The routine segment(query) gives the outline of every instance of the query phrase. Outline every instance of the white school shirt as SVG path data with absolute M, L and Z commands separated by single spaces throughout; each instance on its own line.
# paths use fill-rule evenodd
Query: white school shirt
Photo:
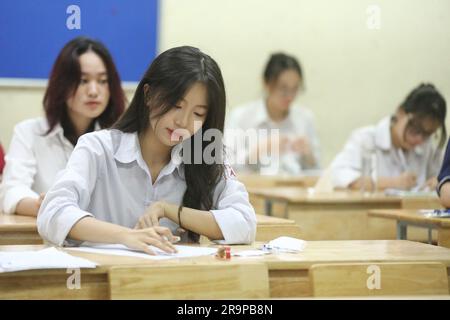
M 225 143 L 229 151 L 234 157 L 234 161 L 241 163 L 245 161 L 247 154 L 241 150 L 234 150 L 236 145 L 235 137 L 229 134 L 229 129 L 240 129 L 245 131 L 249 129 L 266 129 L 264 130 L 278 129 L 280 135 L 295 137 L 305 137 L 311 146 L 312 152 L 316 161 L 316 165 L 312 167 L 307 166 L 300 161 L 300 165 L 302 169 L 318 169 L 320 166 L 320 143 L 316 131 L 314 121 L 314 117 L 312 113 L 309 109 L 296 105 L 292 105 L 286 118 L 280 122 L 276 122 L 272 121 L 268 113 L 264 99 L 259 100 L 234 108 L 231 112 L 226 121 L 225 138 Z M 249 169 L 249 166 L 243 168 Z
M 331 164 L 331 180 L 334 187 L 346 188 L 361 176 L 361 167 L 363 148 L 374 150 L 376 159 L 372 169 L 372 176 L 385 177 L 393 177 L 401 175 L 405 171 L 414 172 L 417 176 L 417 187 L 423 187 L 425 183 L 429 178 L 437 176 L 442 160 L 442 150 L 433 145 L 430 138 L 422 144 L 409 151 L 405 151 L 392 145 L 390 127 L 391 121 L 391 117 L 385 117 L 376 126 L 369 126 L 358 129 L 353 132 L 342 150 L 335 158 Z
M 7 153 L 5 157 L 5 165 L 2 183 L 0 186 L 0 206 L 2 211 L 7 214 L 14 214 L 19 201 L 28 197 L 37 199 L 40 193 L 45 193 L 51 186 L 55 180 L 58 172 L 64 168 L 73 150 L 73 146 L 65 136 L 63 129 L 59 123 L 55 127 L 50 133 L 45 135 L 49 128 L 48 121 L 44 118 L 41 117 L 22 121 L 15 126 L 13 136 Z M 101 129 L 97 122 L 94 129 Z
M 156 201 L 164 201 L 178 205 L 182 204 L 182 199 L 186 186 L 183 166 L 177 163 L 175 155 L 180 155 L 181 143 L 172 149 L 171 160 L 161 171 L 153 185 L 151 175 L 141 153 L 138 137 L 137 133 L 125 133 L 113 129 L 84 134 L 79 140 L 69 160 L 67 166 L 47 193 L 39 212 L 37 222 L 39 234 L 48 241 L 58 245 L 69 244 L 73 241 L 66 241 L 67 236 L 72 227 L 83 217 L 89 216 L 126 227 L 133 228 L 149 206 Z M 220 180 L 213 195 L 214 207 L 211 211 L 225 239 L 217 242 L 232 244 L 247 244 L 254 241 L 256 232 L 256 219 L 254 210 L 248 199 L 248 194 L 243 184 L 237 181 L 229 166 L 227 175 Z M 179 225 L 166 218 L 160 219 L 160 225 L 167 227 L 175 234 Z

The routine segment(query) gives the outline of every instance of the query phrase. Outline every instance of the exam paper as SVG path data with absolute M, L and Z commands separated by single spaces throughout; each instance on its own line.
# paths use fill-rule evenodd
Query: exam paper
M 273 251 L 286 252 L 295 253 L 303 251 L 306 246 L 306 241 L 299 239 L 288 237 L 282 236 L 284 237 L 279 237 L 269 242 L 262 247 L 263 250 Z
M 124 245 L 118 244 L 89 244 L 88 246 L 84 245 L 79 247 L 71 247 L 65 249 L 71 250 L 92 253 L 124 256 L 142 258 L 154 260 L 160 260 L 177 258 L 194 257 L 216 254 L 217 250 L 216 248 L 201 247 L 177 245 L 174 247 L 179 251 L 176 253 L 167 253 L 158 248 L 151 246 L 148 247 L 154 251 L 156 255 L 152 255 L 139 251 L 130 249 Z
M 0 252 L 0 272 L 10 272 L 26 270 L 41 269 L 52 269 L 83 268 L 96 268 L 96 263 L 83 258 L 75 257 L 53 247 L 52 247 L 36 251 L 14 251 Z

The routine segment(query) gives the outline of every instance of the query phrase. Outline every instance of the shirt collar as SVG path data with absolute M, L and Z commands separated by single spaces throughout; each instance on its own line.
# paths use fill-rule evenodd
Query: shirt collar
M 270 126 L 271 127 L 277 127 L 281 124 L 283 124 L 287 121 L 289 121 L 292 113 L 291 108 L 292 110 L 292 104 L 289 109 L 288 116 L 279 123 L 274 122 L 270 117 L 267 109 L 266 102 L 264 98 L 263 98 L 259 100 L 257 105 L 260 110 L 257 110 L 254 115 L 254 119 L 256 126 L 258 126 L 262 124 L 266 124 Z
M 391 121 L 392 117 L 385 117 L 376 125 L 375 132 L 375 143 L 377 147 L 381 149 L 386 151 L 394 148 L 393 147 L 391 136 Z M 424 144 L 416 147 L 412 150 L 417 154 L 420 155 L 425 152 Z
M 137 132 L 131 133 L 124 133 L 119 130 L 112 129 L 111 131 L 113 142 L 113 144 L 119 144 L 115 150 L 114 154 L 114 158 L 118 161 L 122 163 L 130 163 L 135 161 L 144 169 L 147 167 L 143 159 L 140 147 L 139 140 Z M 180 143 L 172 148 L 171 153 L 171 159 L 169 163 L 163 168 L 160 174 L 162 176 L 171 174 L 176 168 L 181 177 L 184 177 L 184 171 L 181 164 L 182 162 L 181 152 L 182 148 L 182 144 Z

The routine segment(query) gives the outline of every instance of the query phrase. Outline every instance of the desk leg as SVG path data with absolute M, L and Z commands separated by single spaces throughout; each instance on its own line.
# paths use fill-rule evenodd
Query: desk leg
M 407 240 L 407 225 L 400 221 L 397 221 L 397 239 L 400 240 Z
M 268 199 L 265 199 L 265 214 L 268 216 L 272 216 L 273 203 L 272 200 Z
M 445 248 L 450 248 L 450 229 L 446 228 L 445 229 L 441 228 L 439 228 L 438 231 L 438 246 L 447 247 Z
M 428 228 L 428 244 L 432 244 L 432 228 Z

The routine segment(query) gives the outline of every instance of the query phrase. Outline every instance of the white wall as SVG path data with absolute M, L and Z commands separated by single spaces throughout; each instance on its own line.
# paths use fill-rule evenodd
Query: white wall
M 215 58 L 221 67 L 226 83 L 229 107 L 257 98 L 262 94 L 262 71 L 270 53 L 281 50 L 297 56 L 303 66 L 306 83 L 306 92 L 297 98 L 299 102 L 310 107 L 315 114 L 322 145 L 323 163 L 327 164 L 342 146 L 352 129 L 374 122 L 393 111 L 412 88 L 422 81 L 433 82 L 450 102 L 450 1 L 446 0 L 290 0 L 267 1 L 251 0 L 161 0 L 160 51 L 179 45 L 190 45 L 197 46 Z M 12 127 L 17 121 L 40 113 L 43 89 L 14 89 L 0 86 L 0 140 L 8 147 Z M 366 9 L 374 3 L 381 8 L 381 29 L 371 31 L 367 26 L 368 15 Z

